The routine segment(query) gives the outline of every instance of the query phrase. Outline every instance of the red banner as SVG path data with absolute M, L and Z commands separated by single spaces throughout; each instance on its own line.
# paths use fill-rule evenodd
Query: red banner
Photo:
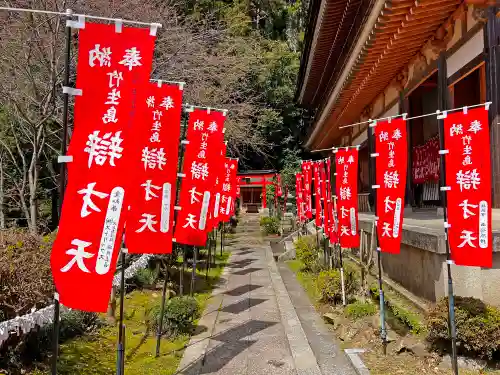
M 237 174 L 238 160 L 236 159 L 225 158 L 224 169 L 224 176 L 222 182 L 222 191 L 220 208 L 221 220 L 225 222 L 229 221 L 231 214 L 231 207 L 233 204 L 236 197 L 236 182 Z
M 424 145 L 418 146 L 413 148 L 412 157 L 412 179 L 414 184 L 422 184 L 426 182 L 435 182 L 439 181 L 439 137 L 434 137 L 426 142 Z
M 322 213 L 322 224 L 323 232 L 326 236 L 328 233 L 328 225 L 329 217 L 327 201 L 327 187 L 328 185 L 326 177 L 325 164 L 322 160 L 319 164 L 320 175 L 321 187 L 321 203 L 323 208 Z
M 276 193 L 277 197 L 281 197 L 283 194 L 281 179 L 281 178 L 280 174 L 277 174 L 276 180 L 277 178 L 276 185 Z
M 405 189 L 407 173 L 407 143 L 406 120 L 398 118 L 391 121 L 377 122 L 375 129 L 375 150 L 378 155 L 376 158 L 376 184 L 379 186 L 377 192 L 377 214 L 378 218 L 377 229 L 379 245 L 382 252 L 395 253 L 399 253 L 400 249 L 405 197 Z
M 169 84 L 155 83 L 149 83 L 146 98 L 142 103 L 138 103 L 137 107 L 143 106 L 144 120 L 134 127 L 134 137 L 133 160 L 129 168 L 135 172 L 129 176 L 129 186 L 131 202 L 131 208 L 127 215 L 126 238 L 126 245 L 130 253 L 171 253 L 174 211 L 176 196 L 176 189 L 180 125 L 182 109 L 182 86 Z
M 467 113 L 455 112 L 448 114 L 444 121 L 444 132 L 445 148 L 448 152 L 445 157 L 446 167 L 446 185 L 451 188 L 447 193 L 447 208 L 449 228 L 448 235 L 452 258 L 457 265 L 485 267 L 492 267 L 492 232 L 491 199 L 491 175 L 490 144 L 488 118 L 488 110 L 482 107 L 474 109 L 469 109 Z
M 358 174 L 358 150 L 355 148 L 339 148 L 336 153 L 336 183 L 337 205 L 337 217 L 339 225 L 339 239 L 341 247 L 346 248 L 359 247 L 358 214 L 357 186 Z
M 322 223 L 322 218 L 321 195 L 321 187 L 319 167 L 319 162 L 313 163 L 314 178 L 315 200 L 316 211 L 315 218 L 315 224 L 317 228 L 321 227 Z
M 214 187 L 212 193 L 212 197 L 210 205 L 209 214 L 209 223 L 208 227 L 209 231 L 218 226 L 223 220 L 221 216 L 221 203 L 222 187 L 222 183 L 224 179 L 225 171 L 224 165 L 225 157 L 227 150 L 226 144 L 223 141 L 220 147 L 220 155 L 217 161 L 214 166 L 214 170 L 217 176 Z
M 303 203 L 302 179 L 302 173 L 297 173 L 296 176 L 296 199 L 297 213 L 297 217 L 298 221 L 302 222 L 304 218 Z
M 303 199 L 305 207 L 305 216 L 310 219 L 312 216 L 312 209 L 311 186 L 311 178 L 312 180 L 311 171 L 311 161 L 303 161 L 302 164 L 303 188 Z
M 221 112 L 196 109 L 190 114 L 187 136 L 188 143 L 186 146 L 183 164 L 183 178 L 181 183 L 180 200 L 180 209 L 175 228 L 175 236 L 176 242 L 195 246 L 204 246 L 207 239 L 207 232 L 211 229 L 208 225 L 210 202 L 213 198 L 213 191 L 217 176 L 216 164 L 220 158 L 220 145 L 223 141 L 223 130 L 225 115 Z
M 334 204 L 332 194 L 332 186 L 330 178 L 331 178 L 331 160 L 332 159 L 328 158 L 326 164 L 327 188 L 327 206 L 329 214 L 329 224 L 328 222 L 329 228 L 328 233 L 330 241 L 334 243 L 338 241 L 338 236 L 336 226 Z
M 82 90 L 82 96 L 75 96 L 74 121 L 74 130 L 68 152 L 74 161 L 68 165 L 68 180 L 57 238 L 52 249 L 51 266 L 55 284 L 62 304 L 68 307 L 85 311 L 106 312 L 118 251 L 121 245 L 125 217 L 121 211 L 128 206 L 129 196 L 124 192 L 130 176 L 131 152 L 134 145 L 134 136 L 131 132 L 134 122 L 142 120 L 141 114 L 131 110 L 145 98 L 145 91 L 151 69 L 155 37 L 150 36 L 150 30 L 124 27 L 121 33 L 115 33 L 115 25 L 107 25 L 88 23 L 79 32 L 79 46 L 76 88 Z

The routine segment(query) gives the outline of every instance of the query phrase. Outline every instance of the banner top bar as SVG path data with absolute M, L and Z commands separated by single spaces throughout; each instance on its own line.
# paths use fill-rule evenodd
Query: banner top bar
M 0 11 L 1 10 L 16 12 L 20 12 L 35 13 L 44 14 L 57 15 L 71 17 L 84 17 L 90 19 L 94 19 L 114 22 L 118 22 L 138 25 L 162 27 L 161 23 L 148 22 L 144 22 L 124 19 L 104 17 L 73 13 L 69 8 L 66 12 L 61 12 L 42 10 L 30 9 L 24 8 L 4 7 L 0 7 Z

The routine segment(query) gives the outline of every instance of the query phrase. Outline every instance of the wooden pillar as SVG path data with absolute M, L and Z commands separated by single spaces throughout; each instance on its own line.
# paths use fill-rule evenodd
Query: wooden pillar
M 500 120 L 500 95 L 499 91 L 500 81 L 500 20 L 496 15 L 500 8 L 498 7 L 489 7 L 487 13 L 487 22 L 484 27 L 485 43 L 486 81 L 486 89 L 487 101 L 492 102 L 490 109 L 490 129 L 492 180 L 492 196 L 493 208 L 500 208 L 500 130 L 499 126 Z

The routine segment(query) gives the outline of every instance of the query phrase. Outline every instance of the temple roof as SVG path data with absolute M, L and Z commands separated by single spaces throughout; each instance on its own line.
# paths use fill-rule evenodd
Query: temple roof
M 298 92 L 298 100 L 300 104 L 317 110 L 306 146 L 311 149 L 329 147 L 341 136 L 340 126 L 357 121 L 363 111 L 403 70 L 427 42 L 439 44 L 446 34 L 446 22 L 461 5 L 463 0 L 370 0 L 369 14 L 365 14 L 360 22 L 355 16 L 352 4 L 360 1 L 322 0 L 320 6 L 316 6 L 316 22 L 310 21 L 306 35 L 307 40 L 301 67 L 304 72 L 300 78 Z M 357 21 L 356 40 L 345 40 L 345 19 Z M 342 54 L 347 44 L 350 53 L 342 58 Z M 344 9 L 338 17 L 338 6 Z M 332 59 L 336 62 L 331 66 Z

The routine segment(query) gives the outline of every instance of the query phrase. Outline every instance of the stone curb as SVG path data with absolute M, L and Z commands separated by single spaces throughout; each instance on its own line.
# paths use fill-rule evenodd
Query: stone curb
M 358 375 L 370 375 L 370 371 L 362 361 L 358 354 L 364 353 L 366 351 L 363 349 L 345 349 L 344 351 L 346 354 L 349 360 L 355 369 Z
M 310 346 L 305 333 L 284 284 L 275 262 L 273 256 L 270 246 L 266 246 L 266 257 L 272 282 L 281 316 L 281 320 L 285 331 L 292 355 L 297 375 L 322 375 L 321 371 L 317 362 L 314 354 Z
M 219 282 L 220 283 L 213 291 L 208 304 L 203 313 L 202 317 L 199 321 L 198 326 L 204 326 L 209 328 L 204 332 L 192 337 L 183 354 L 183 356 L 175 374 L 180 375 L 184 374 L 184 371 L 189 370 L 189 374 L 200 374 L 210 340 L 213 335 L 223 299 L 223 292 L 227 291 L 228 279 L 231 269 L 227 265 L 229 265 L 233 254 L 232 254 L 228 261 L 220 277 Z M 188 368 L 194 363 L 196 363 L 196 368 L 192 369 Z

